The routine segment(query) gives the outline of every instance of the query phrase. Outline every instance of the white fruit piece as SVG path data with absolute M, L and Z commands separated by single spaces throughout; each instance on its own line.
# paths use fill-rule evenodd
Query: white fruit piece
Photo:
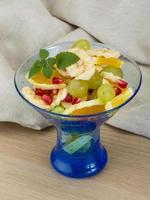
M 58 94 L 57 94 L 53 100 L 52 105 L 51 103 L 52 107 L 59 105 L 61 101 L 63 101 L 66 97 L 68 92 L 66 87 L 64 88 L 59 90 Z
M 120 81 L 121 77 L 113 75 L 113 73 L 109 72 L 102 72 L 102 74 L 103 78 L 107 80 L 112 82 L 117 83 L 118 81 L 119 79 Z
M 88 55 L 98 57 L 104 57 L 108 58 L 112 57 L 116 58 L 120 57 L 120 53 L 117 51 L 110 49 L 102 48 L 100 49 L 92 49 L 87 51 Z

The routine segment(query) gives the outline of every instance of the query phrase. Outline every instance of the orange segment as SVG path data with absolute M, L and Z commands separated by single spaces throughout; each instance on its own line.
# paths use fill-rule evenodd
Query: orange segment
M 123 92 L 119 95 L 115 97 L 110 101 L 106 103 L 105 108 L 107 110 L 114 108 L 122 104 L 123 103 L 132 96 L 133 92 L 134 91 L 130 88 L 126 88 L 128 89 L 123 90 Z
M 52 79 L 54 76 L 59 77 L 61 77 L 62 78 L 60 74 L 55 70 L 53 70 L 53 73 L 51 77 L 50 78 L 46 78 L 43 74 L 44 73 L 40 72 L 36 74 L 31 78 L 34 82 L 44 84 L 52 84 Z
M 123 64 L 123 61 L 117 58 L 109 57 L 111 58 L 99 57 L 97 61 L 97 65 L 110 66 L 116 67 L 120 68 Z
M 84 115 L 95 114 L 96 113 L 105 111 L 104 105 L 93 105 L 95 106 L 86 107 L 79 109 L 76 110 L 71 113 L 71 115 Z

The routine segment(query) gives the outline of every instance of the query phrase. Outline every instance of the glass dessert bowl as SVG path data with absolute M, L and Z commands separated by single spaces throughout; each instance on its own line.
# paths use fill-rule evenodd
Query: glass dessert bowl
M 117 106 L 104 111 L 93 114 L 83 115 L 76 115 L 62 114 L 51 112 L 39 107 L 23 96 L 22 89 L 26 86 L 30 86 L 30 84 L 26 78 L 26 74 L 28 73 L 30 67 L 37 58 L 38 56 L 38 52 L 35 52 L 32 56 L 28 57 L 21 65 L 16 72 L 14 81 L 16 89 L 21 97 L 29 104 L 46 118 L 56 127 L 57 131 L 57 142 L 51 153 L 50 158 L 51 163 L 54 168 L 59 172 L 64 175 L 70 177 L 78 178 L 82 178 L 92 176 L 98 173 L 103 169 L 107 162 L 107 152 L 101 142 L 100 137 L 100 129 L 101 125 L 105 122 L 111 117 L 121 108 L 134 98 L 140 87 L 142 78 L 140 69 L 134 61 L 123 53 L 120 57 L 124 64 L 123 68 L 122 68 L 125 80 L 127 80 L 129 87 L 133 90 L 132 94 L 128 99 Z M 71 46 L 73 42 L 67 42 L 55 45 L 46 48 L 49 52 L 51 56 L 55 56 L 59 53 L 67 49 Z M 92 42 L 91 46 L 96 49 L 100 48 L 113 49 L 108 46 L 100 43 L 96 43 Z

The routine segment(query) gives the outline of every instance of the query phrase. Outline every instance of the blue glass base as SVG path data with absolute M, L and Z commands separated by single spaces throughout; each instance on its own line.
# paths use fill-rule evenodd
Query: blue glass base
M 52 166 L 60 173 L 68 177 L 79 178 L 83 178 L 92 176 L 96 174 L 101 171 L 105 166 L 107 162 L 107 153 L 106 149 L 98 144 L 95 144 L 95 147 L 92 151 L 90 150 L 84 153 L 78 153 L 74 155 L 70 155 L 61 149 L 55 147 L 51 153 L 51 157 L 50 158 Z

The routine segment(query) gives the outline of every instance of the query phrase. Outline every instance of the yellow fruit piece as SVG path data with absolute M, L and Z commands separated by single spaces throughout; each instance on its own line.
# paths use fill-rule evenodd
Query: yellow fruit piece
M 134 91 L 130 88 L 126 88 L 128 89 L 123 90 L 123 92 L 119 95 L 115 97 L 110 101 L 106 103 L 105 108 L 107 110 L 114 108 L 122 104 L 132 96 L 133 92 Z
M 117 58 L 112 57 L 108 58 L 103 57 L 99 57 L 97 60 L 97 65 L 107 66 L 111 66 L 121 68 L 123 64 L 123 61 Z
M 71 113 L 71 115 L 86 115 L 93 114 L 105 111 L 104 105 L 96 105 L 94 106 L 86 107 L 79 109 L 76 110 Z
M 60 74 L 55 70 L 53 70 L 53 73 L 51 77 L 50 78 L 46 78 L 43 74 L 44 73 L 40 72 L 36 74 L 33 76 L 31 77 L 33 78 L 31 78 L 33 82 L 43 84 L 52 84 L 52 80 L 54 76 L 62 78 Z
M 53 73 L 51 77 L 50 78 L 46 78 L 43 74 L 44 73 L 40 72 L 30 78 L 29 80 L 28 75 L 27 73 L 26 76 L 26 77 L 29 83 L 31 83 L 35 88 L 44 89 L 50 90 L 57 89 L 61 89 L 65 87 L 66 86 L 65 81 L 64 79 L 64 83 L 60 84 L 53 84 L 52 81 L 53 77 L 61 77 L 59 78 L 63 79 L 59 73 L 55 70 L 53 70 Z
M 84 101 L 83 101 L 77 104 L 72 105 L 65 110 L 64 113 L 64 114 L 77 115 L 83 115 L 96 113 L 101 112 L 104 110 L 104 107 L 99 100 L 100 99 L 92 99 L 94 100 Z

